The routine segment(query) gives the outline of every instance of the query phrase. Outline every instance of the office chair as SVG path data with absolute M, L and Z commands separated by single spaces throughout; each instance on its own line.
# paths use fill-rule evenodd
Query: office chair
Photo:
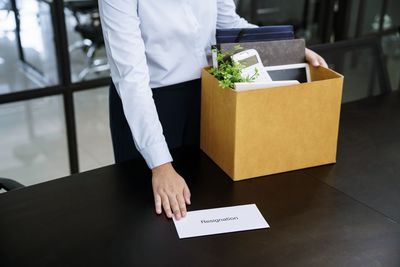
M 109 67 L 106 58 L 99 59 L 95 58 L 97 50 L 105 46 L 101 27 L 97 1 L 89 0 L 84 0 L 80 1 L 70 1 L 65 3 L 65 5 L 72 13 L 76 21 L 75 31 L 79 33 L 83 40 L 75 43 L 68 48 L 70 53 L 77 49 L 82 49 L 85 53 L 89 61 L 88 67 L 87 67 L 80 72 L 78 76 L 79 80 L 84 80 L 88 74 L 109 70 Z M 87 19 L 83 21 L 82 16 Z
M 23 188 L 25 186 L 14 180 L 5 178 L 0 178 L 0 190 L 4 189 L 6 191 L 11 191 L 19 188 Z
M 6 15 L 5 19 L 7 19 L 11 11 L 13 11 L 12 7 L 11 2 L 10 0 L 0 0 L 0 11 L 3 10 L 7 12 Z
M 266 25 L 271 25 L 284 24 L 293 25 L 297 30 L 304 28 L 307 18 L 307 13 L 309 4 L 309 0 L 302 0 L 292 1 L 291 5 L 288 5 L 279 0 L 270 0 L 266 1 L 256 0 L 240 0 L 236 1 L 237 9 L 237 13 L 244 17 L 253 23 L 261 26 Z
M 324 57 L 330 68 L 344 75 L 345 77 L 344 81 L 343 102 L 350 102 L 371 96 L 383 94 L 392 91 L 390 80 L 386 66 L 382 49 L 380 37 L 366 37 L 363 38 L 311 46 L 310 48 Z

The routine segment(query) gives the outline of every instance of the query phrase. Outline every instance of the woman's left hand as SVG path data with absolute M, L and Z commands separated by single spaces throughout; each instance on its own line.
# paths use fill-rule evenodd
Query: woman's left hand
M 313 51 L 307 48 L 306 48 L 305 52 L 305 56 L 308 63 L 315 67 L 324 66 L 322 67 L 328 68 L 328 66 L 324 59 L 319 55 Z

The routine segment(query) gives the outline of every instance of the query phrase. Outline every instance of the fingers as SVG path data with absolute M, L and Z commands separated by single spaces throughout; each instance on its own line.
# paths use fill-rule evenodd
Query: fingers
M 315 67 L 319 67 L 321 65 L 320 62 L 320 56 L 316 54 L 316 53 L 312 51 L 311 55 L 310 56 L 311 64 Z
M 161 206 L 162 204 L 160 195 L 154 192 L 154 197 L 155 209 L 157 214 L 161 214 L 162 211 Z
M 190 200 L 191 194 L 189 189 L 187 185 L 185 185 L 183 192 L 183 194 L 186 204 L 189 205 L 191 204 Z
M 155 203 L 156 213 L 159 214 L 162 212 L 161 207 L 162 206 L 167 217 L 171 219 L 173 215 L 178 220 L 186 216 L 187 212 L 185 200 L 184 196 L 182 194 L 174 195 L 173 194 L 169 195 L 165 194 L 164 193 L 162 197 L 156 193 L 155 198 Z
M 314 67 L 318 67 L 321 66 L 327 68 L 328 68 L 328 66 L 324 59 L 320 56 L 316 54 L 315 56 L 317 56 L 312 60 L 312 64 Z
M 316 61 L 315 53 L 311 50 L 307 48 L 306 47 L 305 52 L 306 61 L 312 65 L 316 67 L 318 63 L 317 59 Z
M 177 201 L 179 206 L 181 216 L 184 217 L 186 216 L 186 212 L 187 213 L 185 200 L 182 194 L 180 194 L 176 196 Z
M 306 48 L 306 53 L 305 51 L 306 57 L 306 59 L 312 66 L 317 67 L 322 66 L 328 68 L 328 66 L 324 59 L 319 55 L 313 51 L 311 50 Z
M 168 218 L 172 218 L 173 213 L 172 213 L 170 205 L 168 196 L 165 194 L 163 194 L 162 198 L 161 196 L 162 201 L 162 205 L 166 215 Z
M 168 198 L 171 206 L 172 211 L 176 219 L 179 220 L 181 217 L 180 207 L 177 200 L 176 196 L 172 195 L 171 194 Z
M 180 175 L 176 173 L 171 164 L 167 164 L 161 165 L 152 169 L 153 174 L 152 179 L 153 192 L 154 196 L 155 209 L 157 214 L 161 214 L 163 209 L 168 218 L 172 218 L 173 215 L 177 220 L 183 217 L 187 214 L 186 204 L 190 204 L 190 192 L 188 187 L 184 180 Z
M 326 68 L 328 68 L 328 64 L 326 62 L 323 58 L 319 56 L 319 61 L 320 65 Z

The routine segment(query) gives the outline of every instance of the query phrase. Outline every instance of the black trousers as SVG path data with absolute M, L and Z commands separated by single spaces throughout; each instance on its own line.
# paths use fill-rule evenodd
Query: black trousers
M 162 125 L 165 138 L 170 149 L 186 145 L 195 145 L 199 146 L 200 138 L 200 100 L 201 80 L 199 79 L 165 87 L 153 89 L 153 96 L 160 121 Z M 124 114 L 121 100 L 113 83 L 111 83 L 109 101 L 110 109 L 110 124 L 115 160 L 117 163 L 140 157 L 140 153 L 136 150 L 130 128 Z

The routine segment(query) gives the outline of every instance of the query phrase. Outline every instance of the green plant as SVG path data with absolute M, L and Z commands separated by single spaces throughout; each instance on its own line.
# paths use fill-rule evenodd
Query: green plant
M 259 74 L 257 68 L 254 75 L 245 77 L 243 78 L 241 75 L 241 71 L 245 66 L 237 62 L 231 61 L 231 54 L 225 53 L 215 48 L 212 52 L 217 54 L 217 68 L 212 67 L 209 71 L 210 74 L 214 75 L 219 82 L 219 85 L 223 88 L 234 88 L 234 84 L 237 82 L 249 82 L 253 81 L 257 78 Z M 234 47 L 234 51 L 241 49 L 240 45 Z

